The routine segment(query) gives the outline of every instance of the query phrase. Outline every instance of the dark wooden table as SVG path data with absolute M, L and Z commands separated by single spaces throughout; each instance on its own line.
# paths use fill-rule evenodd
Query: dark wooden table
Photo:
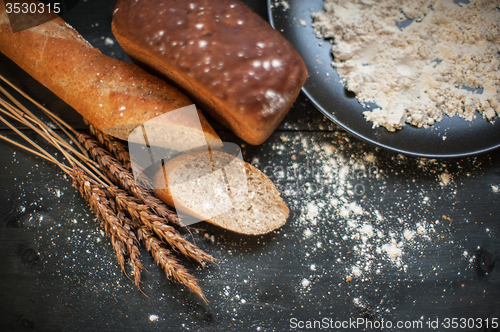
M 167 280 L 146 251 L 141 251 L 145 267 L 142 288 L 147 298 L 121 273 L 110 244 L 85 202 L 57 168 L 4 142 L 0 142 L 0 331 L 38 330 L 43 331 L 183 331 L 275 331 L 298 330 L 361 330 L 369 324 L 392 324 L 393 330 L 407 330 L 411 324 L 422 324 L 422 330 L 498 331 L 494 324 L 500 319 L 500 270 L 495 258 L 500 257 L 500 151 L 463 159 L 431 160 L 404 157 L 369 145 L 339 130 L 301 94 L 288 116 L 267 142 L 259 146 L 248 146 L 212 121 L 222 138 L 242 145 L 245 159 L 265 171 L 277 185 L 291 211 L 288 223 L 277 232 L 258 238 L 239 236 L 200 222 L 192 237 L 200 247 L 218 258 L 218 265 L 199 268 L 187 261 L 182 261 L 199 280 L 210 303 L 204 303 L 178 284 Z M 64 18 L 105 54 L 124 60 L 128 59 L 117 43 L 105 43 L 106 37 L 115 40 L 109 28 L 114 1 L 82 1 Z M 87 130 L 79 115 L 0 54 L 0 73 L 79 129 Z M 268 18 L 265 1 L 245 1 L 263 17 Z M 461 318 L 471 318 L 465 328 L 452 329 L 453 324 L 463 325 Z M 1 134 L 17 139 L 16 135 L 2 125 Z M 34 133 L 24 131 L 47 147 Z M 305 329 L 316 321 L 316 328 Z M 358 318 L 361 325 L 351 325 Z M 396 328 L 399 320 L 403 328 Z

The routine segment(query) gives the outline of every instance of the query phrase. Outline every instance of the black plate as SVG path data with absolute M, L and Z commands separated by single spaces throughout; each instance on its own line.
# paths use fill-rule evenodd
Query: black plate
M 290 7 L 286 10 L 279 1 L 268 0 L 269 17 L 271 25 L 293 44 L 304 60 L 309 72 L 309 76 L 303 88 L 304 92 L 315 106 L 331 120 L 353 134 L 365 140 L 381 147 L 408 155 L 433 158 L 454 157 L 462 157 L 482 153 L 500 147 L 500 120 L 496 117 L 494 123 L 490 123 L 478 114 L 472 123 L 456 116 L 451 118 L 445 116 L 442 121 L 429 128 L 419 128 L 409 125 L 396 132 L 390 132 L 383 128 L 372 128 L 372 123 L 365 120 L 362 112 L 366 110 L 357 100 L 354 95 L 346 90 L 340 80 L 339 76 L 331 65 L 333 59 L 330 52 L 331 46 L 330 42 L 315 37 L 311 25 L 312 21 L 311 13 L 321 11 L 323 0 L 314 0 L 288 1 Z M 307 28 L 301 25 L 300 20 L 307 22 Z

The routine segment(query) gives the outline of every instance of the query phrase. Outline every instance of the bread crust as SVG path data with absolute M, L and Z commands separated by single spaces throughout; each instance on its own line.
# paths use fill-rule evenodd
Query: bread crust
M 0 0 L 0 51 L 72 107 L 84 117 L 102 131 L 123 140 L 127 140 L 129 133 L 136 127 L 157 116 L 176 109 L 193 104 L 190 99 L 178 90 L 160 79 L 146 72 L 134 64 L 123 62 L 106 56 L 87 42 L 71 27 L 59 18 L 29 29 L 13 33 L 8 20 L 3 0 Z M 207 142 L 221 140 L 200 112 L 199 115 Z M 197 130 L 193 123 L 192 130 Z
M 291 107 L 307 77 L 307 70 L 303 61 L 290 43 L 259 16 L 239 0 L 119 0 L 113 13 L 112 31 L 120 44 L 131 58 L 159 72 L 177 84 L 205 110 L 249 144 L 260 144 L 265 141 L 278 125 Z

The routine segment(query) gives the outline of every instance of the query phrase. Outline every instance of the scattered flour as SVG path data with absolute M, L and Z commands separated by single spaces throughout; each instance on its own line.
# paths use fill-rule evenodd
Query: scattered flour
M 382 249 L 383 253 L 384 251 L 390 259 L 396 259 L 402 256 L 403 252 L 401 248 L 399 248 L 397 244 L 393 243 L 388 243 L 390 244 L 384 244 L 381 249 Z
M 404 237 L 407 241 L 411 241 L 415 236 L 415 231 L 413 231 L 406 229 L 408 230 L 404 230 L 403 235 Z
M 290 7 L 289 2 L 286 0 L 279 0 L 271 4 L 271 9 L 273 6 L 277 8 L 277 7 L 281 5 L 283 8 L 283 10 L 288 10 Z
M 491 188 L 494 193 L 499 193 L 499 186 L 497 185 L 491 185 Z
M 318 216 L 319 212 L 318 206 L 317 206 L 315 202 L 312 201 L 307 204 L 307 212 L 306 219 L 312 221 Z
M 443 186 L 447 186 L 450 182 L 451 178 L 451 175 L 449 173 L 445 172 L 440 175 L 440 179 Z
M 442 119 L 444 115 L 453 116 L 457 115 L 470 121 L 474 118 L 476 111 L 489 121 L 500 114 L 500 63 L 499 59 L 500 45 L 500 0 L 480 0 L 457 4 L 450 0 L 422 0 L 407 2 L 398 0 L 376 1 L 341 0 L 324 0 L 324 12 L 312 13 L 314 30 L 318 37 L 333 38 L 332 52 L 335 58 L 333 64 L 348 89 L 356 94 L 358 101 L 375 103 L 378 107 L 364 113 L 366 119 L 373 122 L 374 127 L 383 126 L 392 131 L 400 129 L 407 123 L 420 127 L 427 127 Z M 404 27 L 402 23 L 412 23 Z
M 299 239 L 307 274 L 298 279 L 296 289 L 301 295 L 311 291 L 310 285 L 324 274 L 343 271 L 347 283 L 368 283 L 390 270 L 404 274 L 419 264 L 418 255 L 448 239 L 449 233 L 443 231 L 451 221 L 448 216 L 444 216 L 440 200 L 452 200 L 460 184 L 450 185 L 467 175 L 460 169 L 471 169 L 455 163 L 430 159 L 413 159 L 393 154 L 390 161 L 380 155 L 378 149 L 360 148 L 358 143 L 350 139 L 346 133 L 326 133 L 311 136 L 283 134 L 271 147 L 274 152 L 285 151 L 279 161 L 266 167 L 260 165 L 283 193 L 297 217 L 293 219 L 293 227 L 299 231 Z M 317 255 L 325 251 L 331 253 L 329 260 L 315 261 Z M 410 185 L 417 176 L 428 180 L 414 188 Z M 407 180 L 391 182 L 392 177 L 403 174 Z M 472 159 L 463 163 L 476 162 Z M 331 149 L 333 141 L 336 147 Z M 313 155 L 314 159 L 306 157 Z
M 307 238 L 311 237 L 313 234 L 313 233 L 310 229 L 306 229 L 303 234 L 304 234 L 304 237 Z
M 363 236 L 365 236 L 365 240 L 367 238 L 370 238 L 374 236 L 374 233 L 372 225 L 368 224 L 364 224 L 360 229 L 359 233 Z M 366 242 L 366 240 L 362 241 L 365 242 Z

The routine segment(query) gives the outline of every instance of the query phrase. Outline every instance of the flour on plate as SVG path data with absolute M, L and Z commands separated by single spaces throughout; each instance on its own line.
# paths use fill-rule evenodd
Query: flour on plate
M 452 116 L 458 115 L 470 122 L 478 111 L 488 121 L 500 115 L 500 26 L 500 0 L 472 1 L 468 4 L 461 3 L 457 4 L 450 0 L 422 0 L 414 1 L 390 0 L 385 1 L 357 0 L 324 0 L 324 11 L 312 14 L 314 31 L 318 37 L 333 38 L 332 50 L 334 57 L 333 65 L 342 78 L 347 89 L 355 93 L 361 103 L 374 103 L 378 106 L 363 113 L 367 120 L 373 122 L 374 127 L 383 126 L 392 131 L 400 129 L 407 123 L 420 127 L 427 127 L 442 119 L 443 115 Z

